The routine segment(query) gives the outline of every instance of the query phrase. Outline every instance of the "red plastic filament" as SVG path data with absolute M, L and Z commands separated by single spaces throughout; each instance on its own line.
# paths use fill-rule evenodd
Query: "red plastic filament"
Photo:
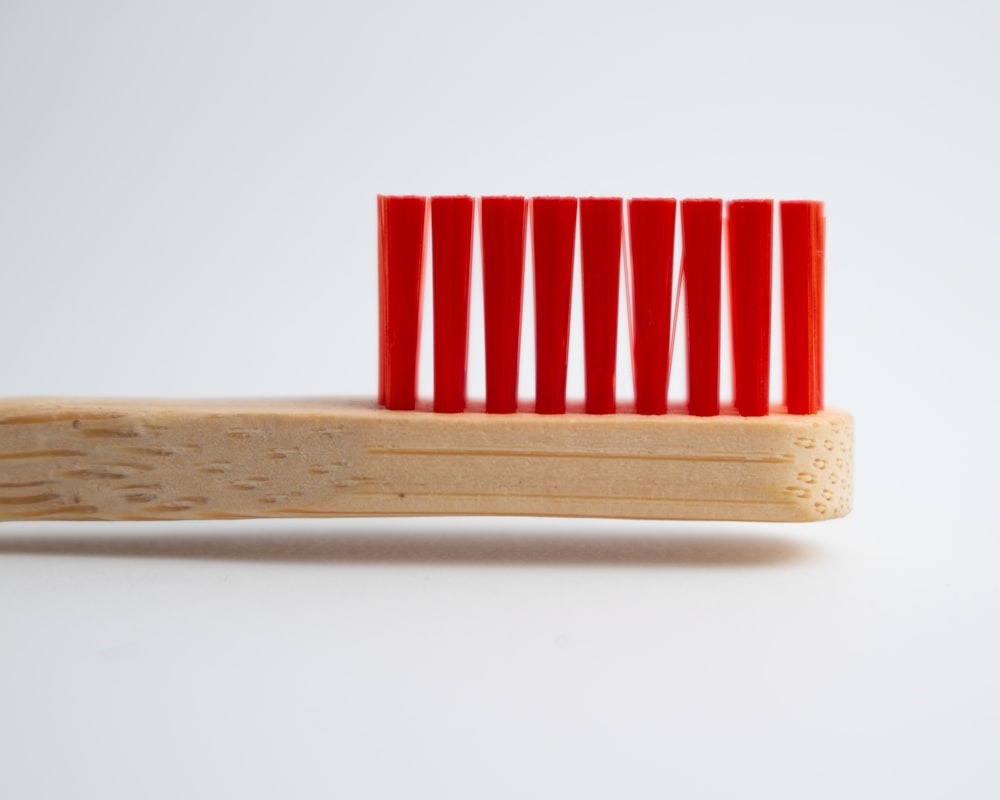
M 738 200 L 729 203 L 727 223 L 729 266 L 731 328 L 732 336 L 734 406 L 741 416 L 763 416 L 769 413 L 769 384 L 773 208 L 772 200 Z
M 531 202 L 536 341 L 536 414 L 563 414 L 566 409 L 566 387 L 572 280 L 576 231 L 577 199 L 566 197 L 536 197 Z
M 685 284 L 687 329 L 688 407 L 690 415 L 711 416 L 719 414 L 720 310 L 722 201 L 718 199 L 699 199 L 681 201 L 682 245 L 682 268 Z
M 621 262 L 622 222 L 622 198 L 581 198 L 580 203 L 581 250 L 585 367 L 585 411 L 590 414 L 610 414 L 616 412 L 615 383 L 619 290 Z
M 415 408 L 416 397 L 425 229 L 426 199 L 422 197 L 379 196 L 378 200 L 380 352 L 379 403 L 392 410 L 411 410 Z
M 676 207 L 675 199 L 633 199 L 628 202 L 630 253 L 630 274 L 629 279 L 633 369 L 636 411 L 640 414 L 664 414 L 667 410 L 667 391 L 670 343 L 671 303 Z
M 481 202 L 481 223 L 484 307 L 484 329 L 486 360 L 486 412 L 491 413 L 514 413 L 517 409 L 517 392 L 527 213 L 527 202 L 524 197 L 482 197 Z
M 434 357 L 434 411 L 452 413 L 464 411 L 466 403 L 466 382 L 468 357 L 469 313 L 469 298 L 472 252 L 473 221 L 475 205 L 472 197 L 431 197 Z
M 825 222 L 822 203 L 811 201 L 780 202 L 783 276 L 784 348 L 785 362 L 784 382 L 787 411 L 792 414 L 814 414 L 823 408 L 823 299 Z

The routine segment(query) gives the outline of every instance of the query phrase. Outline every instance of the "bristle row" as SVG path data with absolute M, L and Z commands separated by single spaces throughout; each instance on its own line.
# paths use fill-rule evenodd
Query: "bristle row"
M 624 254 L 636 413 L 666 414 L 672 323 L 671 295 L 677 203 L 674 199 L 568 198 L 482 197 L 478 204 L 482 255 L 487 413 L 510 413 L 518 410 L 517 385 L 528 224 L 530 217 L 535 321 L 537 414 L 557 414 L 566 412 L 566 377 L 577 218 L 579 230 L 585 365 L 585 412 L 595 414 L 614 413 L 619 291 Z M 687 331 L 688 413 L 701 416 L 719 415 L 722 266 L 723 240 L 728 254 L 730 328 L 732 336 L 734 412 L 747 417 L 769 414 L 773 201 L 698 199 L 680 201 L 682 251 L 678 284 L 684 288 Z M 378 201 L 380 330 L 379 403 L 392 410 L 416 408 L 421 303 L 428 202 L 424 197 L 382 197 Z M 822 408 L 822 313 L 825 227 L 822 204 L 814 201 L 780 202 L 785 406 L 791 414 L 814 414 Z M 466 409 L 470 288 L 475 199 L 462 196 L 430 198 L 434 319 L 434 411 L 454 413 Z

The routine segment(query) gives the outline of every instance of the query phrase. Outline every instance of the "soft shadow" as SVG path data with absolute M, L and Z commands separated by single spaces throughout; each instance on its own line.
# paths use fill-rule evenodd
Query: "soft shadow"
M 553 531 L 513 524 L 511 531 L 453 531 L 441 532 L 382 530 L 269 533 L 152 533 L 51 535 L 0 535 L 0 555 L 68 556 L 245 561 L 249 562 L 405 565 L 694 568 L 759 568 L 800 565 L 823 556 L 823 551 L 814 545 L 770 535 L 684 532 L 634 534 L 614 531 Z

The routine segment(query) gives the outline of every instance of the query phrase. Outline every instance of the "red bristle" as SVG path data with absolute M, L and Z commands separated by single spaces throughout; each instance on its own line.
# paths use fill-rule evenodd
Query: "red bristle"
M 482 197 L 480 206 L 483 269 L 484 329 L 486 360 L 486 412 L 491 413 L 514 413 L 517 409 L 517 391 L 527 212 L 527 200 L 523 197 Z
M 727 225 L 728 240 L 731 326 L 733 357 L 733 393 L 736 412 L 743 416 L 763 416 L 769 413 L 769 384 L 773 203 L 769 200 L 738 200 L 729 203 Z
M 469 300 L 474 210 L 474 198 L 467 196 L 431 198 L 434 355 L 434 410 L 438 412 L 455 413 L 465 410 L 469 325 Z
M 585 411 L 590 414 L 609 414 L 616 412 L 615 381 L 622 230 L 622 198 L 581 198 L 580 204 L 581 254 L 585 363 Z
M 682 243 L 682 272 L 685 283 L 687 328 L 688 404 L 689 414 L 701 416 L 713 416 L 719 414 L 720 310 L 722 201 L 718 199 L 690 199 L 681 201 Z
M 825 308 L 824 295 L 826 220 L 822 203 L 816 204 L 818 246 L 814 252 L 813 273 L 815 280 L 817 299 L 816 303 L 817 315 L 816 330 L 813 339 L 813 355 L 816 366 L 815 371 L 815 384 L 817 388 L 816 407 L 817 412 L 824 408 L 824 377 L 823 354 L 824 308 Z
M 785 401 L 790 414 L 814 414 L 823 408 L 823 297 L 825 222 L 822 203 L 813 201 L 795 201 L 780 203 L 782 245 L 785 378 Z
M 415 408 L 417 379 L 425 231 L 426 198 L 411 196 L 378 196 L 380 331 L 379 403 L 392 410 L 410 410 Z
M 559 197 L 536 197 L 531 202 L 532 238 L 536 340 L 536 414 L 563 414 L 566 409 L 567 364 L 577 208 L 577 198 Z
M 633 199 L 628 202 L 630 252 L 630 315 L 632 339 L 632 355 L 636 411 L 641 414 L 664 414 L 667 410 L 667 391 L 670 343 L 672 270 L 675 231 L 676 203 L 675 199 Z

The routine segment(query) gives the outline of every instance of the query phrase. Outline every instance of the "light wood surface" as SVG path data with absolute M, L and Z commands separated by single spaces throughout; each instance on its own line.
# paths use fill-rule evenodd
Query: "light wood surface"
M 310 399 L 211 401 L 154 401 L 29 399 L 0 401 L 0 520 L 140 520 L 401 515 L 516 515 L 811 522 L 844 516 L 851 508 L 853 422 L 849 414 L 827 411 L 815 416 L 715 417 L 568 414 L 564 416 L 459 414 L 387 411 L 361 401 Z

